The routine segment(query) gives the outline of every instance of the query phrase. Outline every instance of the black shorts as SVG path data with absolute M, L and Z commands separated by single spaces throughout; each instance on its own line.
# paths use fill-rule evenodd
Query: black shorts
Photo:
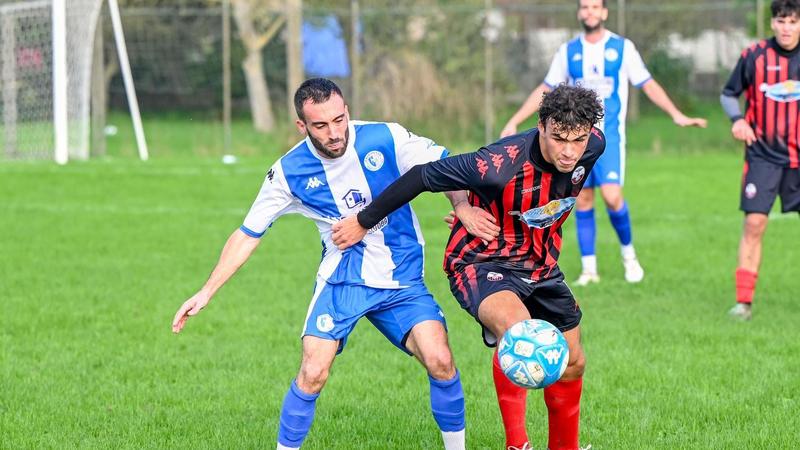
M 781 199 L 782 212 L 800 212 L 800 169 L 781 166 L 757 158 L 748 158 L 744 166 L 740 199 L 740 209 L 746 213 L 769 213 L 777 196 L 780 195 Z
M 461 306 L 479 322 L 478 311 L 481 302 L 490 295 L 505 290 L 512 291 L 522 300 L 532 318 L 544 320 L 551 323 L 563 332 L 574 328 L 579 325 L 582 313 L 571 291 L 564 280 L 564 276 L 560 271 L 553 277 L 536 282 L 530 281 L 531 271 L 511 269 L 489 262 L 470 264 L 455 273 L 448 275 L 451 291 Z M 482 323 L 484 343 L 491 348 L 496 345 L 497 338 Z

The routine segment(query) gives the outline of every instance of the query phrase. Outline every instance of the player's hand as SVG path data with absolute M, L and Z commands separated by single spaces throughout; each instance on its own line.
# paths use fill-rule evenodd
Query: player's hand
M 452 214 L 460 220 L 469 234 L 482 240 L 485 245 L 496 239 L 500 232 L 500 228 L 496 223 L 495 217 L 481 208 L 464 203 L 458 205 Z M 452 223 L 448 222 L 452 227 Z M 448 218 L 445 218 L 446 223 Z
M 707 128 L 707 120 L 703 118 L 691 118 L 686 116 L 682 114 L 677 114 L 673 119 L 675 124 L 681 127 L 688 127 L 690 126 L 702 128 Z
M 741 141 L 744 141 L 748 146 L 753 144 L 757 140 L 754 132 L 752 128 L 745 119 L 738 119 L 732 124 L 731 132 L 734 138 Z
M 173 333 L 178 333 L 181 331 L 189 317 L 196 315 L 209 303 L 210 299 L 209 295 L 203 291 L 199 291 L 185 302 L 182 305 L 175 314 L 172 324 L 172 329 Z
M 508 136 L 513 135 L 517 133 L 517 127 L 514 125 L 509 123 L 503 128 L 500 134 L 500 138 L 504 138 Z
M 357 220 L 357 215 L 352 215 L 336 223 L 332 227 L 332 238 L 333 242 L 340 250 L 344 250 L 361 241 L 367 233 L 368 230 L 362 227 Z

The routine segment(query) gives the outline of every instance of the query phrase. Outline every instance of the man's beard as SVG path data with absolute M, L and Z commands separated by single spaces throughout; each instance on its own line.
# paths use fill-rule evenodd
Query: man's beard
M 590 33 L 598 30 L 603 27 L 604 23 L 601 19 L 595 26 L 591 26 L 587 25 L 586 21 L 581 21 L 581 24 L 583 28 L 585 33 Z
M 324 155 L 329 158 L 333 159 L 341 157 L 345 153 L 349 140 L 349 127 L 345 132 L 344 141 L 340 152 L 336 153 L 329 150 L 318 140 L 310 133 L 308 133 L 308 137 L 316 149 Z

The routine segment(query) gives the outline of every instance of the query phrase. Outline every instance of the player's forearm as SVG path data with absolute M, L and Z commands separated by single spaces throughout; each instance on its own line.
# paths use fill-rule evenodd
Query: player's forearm
M 466 191 L 460 190 L 462 191 L 449 191 L 444 193 L 450 202 L 454 210 L 460 206 L 468 203 L 468 197 Z
M 517 126 L 526 120 L 538 111 L 545 93 L 550 91 L 550 89 L 546 84 L 542 83 L 534 89 L 520 108 L 508 121 L 508 125 Z
M 260 239 L 249 236 L 238 229 L 231 234 L 224 246 L 219 259 L 214 269 L 202 289 L 210 299 L 217 291 L 247 260 L 259 243 Z
M 738 120 L 743 118 L 740 107 L 738 98 L 722 94 L 720 97 L 720 102 L 723 109 L 727 116 L 730 118 L 731 122 L 735 122 Z
M 673 103 L 664 89 L 654 79 L 650 79 L 642 88 L 642 89 L 651 101 L 657 106 L 672 117 L 673 119 L 682 114 L 680 110 Z
M 424 182 L 422 173 L 423 169 L 426 165 L 418 165 L 408 171 L 389 186 L 365 208 L 358 213 L 357 218 L 358 223 L 365 229 L 371 229 L 376 225 L 384 218 L 403 205 L 409 202 L 421 193 L 428 190 Z

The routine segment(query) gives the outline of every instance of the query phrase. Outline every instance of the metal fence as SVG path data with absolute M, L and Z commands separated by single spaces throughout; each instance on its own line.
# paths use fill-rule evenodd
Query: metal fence
M 334 75 L 350 99 L 354 115 L 364 118 L 422 122 L 430 119 L 443 120 L 455 126 L 474 126 L 475 121 L 484 121 L 488 129 L 497 125 L 494 113 L 516 106 L 542 79 L 558 46 L 579 32 L 575 2 L 519 2 L 499 1 L 476 5 L 372 7 L 361 1 L 355 21 L 350 7 L 304 9 L 306 27 L 326 29 L 343 45 L 346 71 Z M 742 49 L 755 39 L 756 1 L 656 3 L 631 3 L 623 10 L 611 3 L 608 28 L 632 39 L 655 77 L 675 99 L 714 99 Z M 146 113 L 175 109 L 206 110 L 210 115 L 222 117 L 222 17 L 220 8 L 150 8 L 123 10 L 124 27 L 142 110 Z M 274 105 L 286 115 L 286 50 L 281 33 L 263 49 L 266 78 Z M 247 112 L 247 93 L 241 69 L 244 48 L 232 26 L 232 92 L 234 111 Z M 123 82 L 114 73 L 114 48 L 106 46 L 111 106 L 124 106 Z M 308 60 L 306 76 L 325 75 L 325 67 Z M 305 55 L 326 53 L 306 42 Z

